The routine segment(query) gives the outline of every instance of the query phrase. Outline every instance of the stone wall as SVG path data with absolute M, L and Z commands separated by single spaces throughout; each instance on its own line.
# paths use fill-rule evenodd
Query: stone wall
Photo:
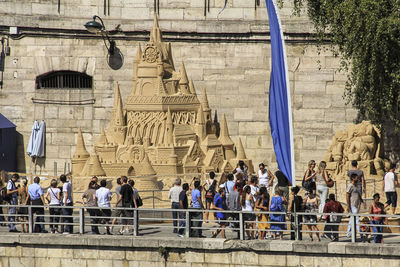
M 333 266 L 341 267 L 348 266 L 398 266 L 400 252 L 397 245 L 334 243 L 309 243 L 298 241 L 247 241 L 212 239 L 172 239 L 160 238 L 156 239 L 146 238 L 114 237 L 105 237 L 51 236 L 13 235 L 2 238 L 0 248 L 0 266 L 6 267 L 23 266 L 28 267 L 89 266 L 119 266 L 123 267 L 150 266 L 223 266 Z
M 124 66 L 117 71 L 111 70 L 106 63 L 106 50 L 101 39 L 86 32 L 82 25 L 94 14 L 103 15 L 103 1 L 63 0 L 58 15 L 56 1 L 3 1 L 0 5 L 0 36 L 8 34 L 9 26 L 18 26 L 19 34 L 10 37 L 11 55 L 6 57 L 3 88 L 0 93 L 0 112 L 17 125 L 17 130 L 20 134 L 18 151 L 20 171 L 29 171 L 30 159 L 24 156 L 32 125 L 34 120 L 45 120 L 47 124 L 46 145 L 46 158 L 38 161 L 42 173 L 53 173 L 54 161 L 58 166 L 58 176 L 63 171 L 64 163 L 70 161 L 74 151 L 78 127 L 82 128 L 88 151 L 100 133 L 101 126 L 108 127 L 113 99 L 113 83 L 119 81 L 123 98 L 129 94 L 133 70 L 133 58 L 139 43 L 144 44 L 151 27 L 154 9 L 152 0 L 111 1 L 110 16 L 102 16 L 108 29 L 112 29 L 120 23 L 122 32 L 114 32 L 117 44 L 124 56 Z M 268 120 L 268 95 L 270 68 L 270 48 L 265 3 L 261 0 L 261 6 L 254 10 L 254 1 L 232 0 L 217 21 L 217 15 L 223 5 L 223 0 L 211 0 L 210 12 L 203 16 L 203 1 L 173 0 L 160 0 L 160 27 L 165 33 L 165 37 L 172 42 L 172 50 L 176 67 L 184 60 L 189 78 L 193 79 L 197 92 L 201 98 L 202 89 L 206 87 L 211 108 L 217 111 L 217 117 L 221 120 L 222 113 L 226 113 L 230 134 L 235 142 L 241 137 L 248 157 L 256 164 L 264 162 L 276 169 L 276 165 Z M 346 105 L 342 98 L 345 79 L 345 74 L 336 72 L 340 62 L 327 48 L 318 51 L 310 35 L 312 28 L 305 16 L 291 17 L 291 6 L 286 3 L 280 12 L 286 39 L 290 81 L 293 101 L 296 171 L 301 176 L 309 159 L 322 160 L 335 131 L 347 127 L 356 118 L 356 111 Z M 69 92 L 40 91 L 35 89 L 35 77 L 52 70 L 71 70 L 85 72 L 94 77 L 93 91 Z M 34 104 L 32 98 L 79 100 L 95 99 L 95 103 L 86 105 Z

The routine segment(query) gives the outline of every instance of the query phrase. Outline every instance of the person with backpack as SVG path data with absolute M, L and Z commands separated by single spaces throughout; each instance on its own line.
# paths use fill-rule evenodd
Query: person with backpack
M 216 194 L 216 190 L 217 182 L 216 180 L 213 180 L 212 184 L 210 185 L 205 194 L 206 210 L 209 210 L 210 210 Z M 204 218 L 205 222 L 208 222 L 209 217 L 209 213 L 210 212 L 206 211 L 204 215 Z M 214 214 L 213 212 L 212 214 Z
M 277 235 L 279 235 L 281 240 L 282 238 L 283 240 L 283 231 L 281 230 L 286 230 L 286 223 L 285 214 L 281 214 L 271 213 L 270 215 L 271 227 L 270 227 L 273 233 L 273 239 L 276 239 Z M 284 212 L 285 210 L 283 205 L 287 203 L 287 201 L 283 195 L 282 191 L 278 188 L 275 188 L 275 195 L 271 198 L 270 211 L 273 212 Z
M 5 199 L 10 205 L 9 211 L 9 215 L 8 219 L 9 225 L 8 223 L 9 232 L 21 232 L 16 229 L 15 223 L 14 225 L 15 220 L 15 216 L 17 209 L 18 201 L 17 196 L 18 198 L 18 189 L 16 185 L 15 184 L 18 180 L 19 179 L 19 175 L 17 174 L 13 174 L 11 178 L 8 182 L 7 185 L 7 189 Z
M 326 225 L 325 223 L 324 231 L 325 235 L 333 241 L 338 241 L 339 239 L 339 233 L 337 233 L 339 230 L 339 225 L 335 224 L 340 224 L 342 216 L 337 214 L 342 212 L 343 214 L 344 210 L 340 202 L 335 200 L 335 195 L 333 194 L 329 194 L 329 202 L 327 202 L 324 206 L 323 213 L 334 213 L 331 215 L 325 215 Z
M 122 203 L 122 207 L 126 208 L 122 211 L 122 217 L 132 217 L 133 215 L 131 208 L 133 208 L 135 204 L 134 193 L 132 186 L 128 183 L 128 179 L 125 175 L 120 178 L 122 183 L 120 193 L 120 197 L 117 202 L 117 204 Z M 131 219 L 123 219 L 122 222 L 123 225 L 119 233 L 121 235 L 126 232 L 129 232 L 129 225 L 133 225 L 133 224 Z

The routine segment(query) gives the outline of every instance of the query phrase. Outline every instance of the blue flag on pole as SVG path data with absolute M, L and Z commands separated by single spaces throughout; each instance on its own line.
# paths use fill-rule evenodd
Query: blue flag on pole
M 280 22 L 275 3 L 271 0 L 266 0 L 266 4 L 268 11 L 270 29 L 271 47 L 271 60 L 272 64 L 270 81 L 269 104 L 269 119 L 275 154 L 277 159 L 278 167 L 288 179 L 294 187 L 295 183 L 294 149 L 291 104 L 290 89 L 284 41 Z

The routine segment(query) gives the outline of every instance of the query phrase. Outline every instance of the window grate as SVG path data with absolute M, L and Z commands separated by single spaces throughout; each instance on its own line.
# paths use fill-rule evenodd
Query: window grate
M 56 71 L 52 72 L 46 73 L 36 77 L 36 89 L 92 89 L 93 79 L 92 77 L 84 73 L 77 72 L 73 71 Z

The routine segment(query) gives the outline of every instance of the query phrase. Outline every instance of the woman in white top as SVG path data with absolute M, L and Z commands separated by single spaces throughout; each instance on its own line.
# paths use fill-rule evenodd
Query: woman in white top
M 326 200 L 328 197 L 329 189 L 327 185 L 328 179 L 328 175 L 326 171 L 326 162 L 322 160 L 319 164 L 318 169 L 316 176 L 316 179 L 317 189 L 320 201 L 319 208 L 318 212 L 321 213 L 323 212 Z
M 260 163 L 259 166 L 258 176 L 259 184 L 260 187 L 266 187 L 268 192 L 270 192 L 269 186 L 271 186 L 270 181 L 270 180 L 273 176 L 273 175 L 269 170 L 264 167 L 266 166 L 262 163 Z
M 249 186 L 245 186 L 243 190 L 242 199 L 241 198 L 242 211 L 246 211 L 253 212 L 255 203 L 253 197 L 251 193 L 251 187 Z M 255 239 L 255 231 L 251 230 L 255 228 L 253 221 L 255 221 L 255 214 L 253 213 L 243 213 L 243 218 L 246 223 L 246 233 L 249 239 Z
M 50 227 L 51 233 L 59 233 L 58 230 L 58 224 L 52 225 L 51 223 L 59 223 L 60 208 L 60 195 L 61 191 L 57 186 L 57 181 L 53 178 L 51 182 L 51 187 L 47 190 L 46 199 L 50 207 L 49 210 L 50 214 Z

